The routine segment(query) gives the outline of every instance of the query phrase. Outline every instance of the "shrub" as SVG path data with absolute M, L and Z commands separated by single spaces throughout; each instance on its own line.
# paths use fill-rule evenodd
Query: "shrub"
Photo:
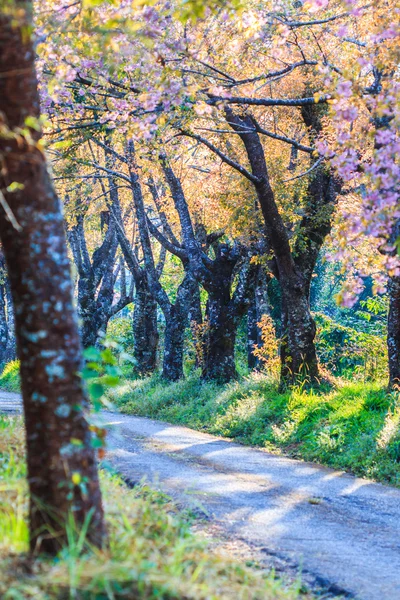
M 2 389 L 10 392 L 14 392 L 18 393 L 20 390 L 20 378 L 19 374 L 20 364 L 18 360 L 14 360 L 6 364 L 0 377 L 0 389 Z
M 356 375 L 366 380 L 380 379 L 387 376 L 387 353 L 385 341 L 382 337 L 358 331 L 352 328 L 339 324 L 322 313 L 316 313 L 315 317 L 318 329 L 317 330 L 316 344 L 318 357 L 321 363 L 336 376 L 343 376 Z
M 132 324 L 132 319 L 129 317 L 117 317 L 109 321 L 107 329 L 107 339 L 117 343 L 122 349 L 125 352 L 133 355 L 134 347 L 134 342 Z

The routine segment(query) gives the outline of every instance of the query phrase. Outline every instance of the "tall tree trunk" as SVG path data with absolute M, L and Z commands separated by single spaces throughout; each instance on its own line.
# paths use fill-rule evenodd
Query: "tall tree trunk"
M 249 371 L 258 368 L 259 362 L 254 352 L 255 348 L 259 347 L 259 329 L 258 324 L 256 299 L 254 295 L 247 313 L 247 359 Z
M 175 306 L 171 306 L 168 316 L 166 316 L 166 320 L 164 344 L 163 362 L 162 377 L 168 381 L 177 381 L 183 378 L 183 361 L 184 337 L 186 325 L 184 316 L 180 310 L 177 310 Z
M 388 323 L 387 334 L 387 340 L 389 367 L 389 388 L 392 390 L 400 390 L 400 276 L 392 276 L 389 281 L 388 287 L 389 303 Z
M 141 375 L 148 375 L 154 372 L 157 367 L 157 354 L 159 338 L 157 323 L 157 303 L 153 295 L 149 292 L 147 282 L 142 279 L 137 278 L 136 284 L 135 303 L 133 315 L 134 355 L 136 363 L 135 370 Z
M 9 331 L 7 315 L 6 300 L 6 292 L 5 283 L 0 286 L 0 368 L 2 368 L 7 361 L 7 353 L 9 338 Z
M 106 335 L 108 323 L 112 314 L 112 308 L 114 296 L 114 288 L 115 280 L 114 269 L 115 257 L 118 245 L 117 237 L 115 236 L 108 252 L 107 261 L 104 267 L 104 272 L 99 290 L 95 302 L 95 309 L 90 321 L 89 326 L 95 333 L 94 343 L 92 345 L 101 343 L 101 339 Z
M 266 272 L 264 267 L 259 267 L 258 269 L 254 292 L 251 299 L 247 315 L 247 340 L 248 362 L 248 368 L 251 370 L 258 368 L 261 363 L 254 353 L 255 348 L 260 348 L 262 345 L 261 331 L 258 325 L 265 314 L 271 314 L 268 298 L 268 291 L 267 287 L 269 277 Z
M 225 114 L 230 127 L 238 133 L 245 147 L 251 170 L 251 174 L 241 167 L 254 186 L 264 219 L 268 244 L 273 252 L 274 272 L 280 283 L 282 294 L 282 321 L 285 325 L 282 332 L 282 347 L 281 351 L 282 367 L 281 372 L 282 384 L 295 382 L 297 378 L 306 376 L 310 381 L 318 380 L 318 367 L 314 342 L 316 328 L 311 315 L 309 305 L 309 290 L 312 273 L 322 244 L 331 227 L 332 215 L 341 183 L 326 167 L 321 166 L 309 180 L 304 205 L 304 216 L 300 224 L 293 252 L 288 232 L 279 209 L 271 184 L 264 149 L 257 131 L 259 127 L 254 117 L 249 114 L 241 115 L 234 113 L 230 106 L 225 106 Z M 309 129 L 311 138 L 315 138 L 322 129 L 323 109 L 316 104 L 309 107 L 302 107 L 301 113 L 305 124 Z
M 97 345 L 102 334 L 106 333 L 108 322 L 112 313 L 112 305 L 114 297 L 114 285 L 115 281 L 114 270 L 115 257 L 118 244 L 116 234 L 110 243 L 103 263 L 80 272 L 78 283 L 78 313 L 80 320 L 80 331 L 83 348 L 86 348 Z
M 183 280 L 178 288 L 175 303 L 167 303 L 163 301 L 159 304 L 162 308 L 166 322 L 165 333 L 162 376 L 165 379 L 169 381 L 176 381 L 184 377 L 183 366 L 183 358 L 185 331 L 188 325 L 190 305 L 197 285 L 196 281 L 191 274 L 186 272 Z
M 189 319 L 195 351 L 195 368 L 199 368 L 202 364 L 203 354 L 203 347 L 202 349 L 203 342 L 202 338 L 203 328 L 203 318 L 199 285 L 197 283 L 191 302 L 189 314 Z
M 12 300 L 11 288 L 10 287 L 9 278 L 7 277 L 5 284 L 6 291 L 7 307 L 8 337 L 6 357 L 7 362 L 15 360 L 16 356 L 15 324 L 14 321 L 14 310 Z
M 300 276 L 281 281 L 282 303 L 282 309 L 281 348 L 280 352 L 281 360 L 281 380 L 283 385 L 296 382 L 299 378 L 311 382 L 318 380 L 318 365 L 314 340 L 316 332 L 316 326 L 309 307 L 309 285 L 304 285 Z
M 209 292 L 206 311 L 207 323 L 207 327 L 205 332 L 204 355 L 204 362 L 202 376 L 205 379 L 211 379 L 223 383 L 227 382 L 236 377 L 237 375 L 235 364 L 235 347 L 237 323 L 235 318 L 231 310 L 229 293 L 228 295 L 216 292 Z
M 82 344 L 84 348 L 95 346 L 98 335 L 98 330 L 95 322 L 93 316 L 96 310 L 95 287 L 94 281 L 92 276 L 89 274 L 84 277 L 80 276 L 78 283 L 78 312 L 80 324 L 80 332 Z
M 39 119 L 39 101 L 34 63 L 34 50 L 28 34 L 32 24 L 31 13 L 32 3 L 22 0 L 15 3 L 19 10 L 15 18 L 0 8 L 0 109 L 10 134 L 0 138 L 0 153 L 2 157 L 2 173 L 0 177 L 0 188 L 4 190 L 13 182 L 20 184 L 20 190 L 3 193 L 10 212 L 7 219 L 3 211 L 0 216 L 0 235 L 7 263 L 14 305 L 18 353 L 21 363 L 21 378 L 26 430 L 28 479 L 30 494 L 30 548 L 55 554 L 66 540 L 66 517 L 70 512 L 78 526 L 90 520 L 88 535 L 91 542 L 100 546 L 103 535 L 103 517 L 96 462 L 89 428 L 84 412 L 89 408 L 80 377 L 81 353 L 77 324 L 72 297 L 72 288 L 61 208 L 47 172 L 44 155 L 36 145 L 41 135 L 34 128 L 31 132 L 33 141 L 23 139 L 20 134 L 12 138 L 12 132 L 25 128 L 27 117 Z

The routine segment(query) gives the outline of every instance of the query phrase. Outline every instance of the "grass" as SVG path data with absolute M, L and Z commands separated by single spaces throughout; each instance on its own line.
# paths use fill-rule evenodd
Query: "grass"
M 20 393 L 19 362 L 17 359 L 6 364 L 0 376 L 0 389 L 10 392 Z
M 27 492 L 23 440 L 22 418 L 0 416 L 0 597 L 4 600 L 117 600 L 121 599 L 204 600 L 234 599 L 261 600 L 296 600 L 300 594 L 298 586 L 286 586 L 269 575 L 211 551 L 204 539 L 192 533 L 190 517 L 179 512 L 174 504 L 165 496 L 141 484 L 130 490 L 113 472 L 102 470 L 101 479 L 109 538 L 109 546 L 101 551 L 88 548 L 84 540 L 71 533 L 70 542 L 56 559 L 32 559 L 27 556 Z
M 400 486 L 400 397 L 386 393 L 383 384 L 375 383 L 340 381 L 333 387 L 319 390 L 307 390 L 297 389 L 283 393 L 279 392 L 276 384 L 262 374 L 255 374 L 239 381 L 223 386 L 202 382 L 199 378 L 193 377 L 171 384 L 165 384 L 157 377 L 125 382 L 111 393 L 112 399 L 125 413 L 151 417 L 232 438 L 242 443 L 262 447 L 274 453 L 283 453 L 292 457 L 317 462 L 382 482 Z

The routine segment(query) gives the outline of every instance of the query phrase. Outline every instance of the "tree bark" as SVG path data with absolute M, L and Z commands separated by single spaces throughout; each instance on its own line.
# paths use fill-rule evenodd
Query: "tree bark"
M 142 278 L 137 278 L 136 284 L 135 303 L 133 317 L 134 355 L 136 363 L 135 370 L 142 376 L 148 375 L 154 372 L 157 367 L 157 354 L 159 338 L 157 323 L 157 303 L 154 297 L 149 291 L 147 282 L 143 276 Z
M 6 294 L 5 283 L 0 286 L 0 368 L 2 368 L 7 361 L 7 352 L 9 337 L 9 331 L 7 315 L 6 300 Z
M 389 367 L 389 388 L 392 390 L 400 390 L 400 276 L 392 276 L 389 280 L 388 288 L 389 302 L 387 340 Z
M 309 307 L 308 285 L 303 282 L 299 276 L 281 282 L 282 302 L 282 333 L 280 353 L 281 359 L 281 384 L 295 383 L 299 378 L 312 382 L 318 379 L 318 364 L 314 340 L 316 331 L 316 326 Z
M 400 275 L 393 275 L 389 277 L 388 287 L 389 305 L 387 328 L 387 343 L 389 371 L 389 390 L 394 391 L 400 391 Z M 390 241 L 393 246 L 400 236 L 400 219 L 398 219 L 394 226 Z
M 204 355 L 204 363 L 202 373 L 202 378 L 210 380 L 215 380 L 221 383 L 225 383 L 236 377 L 237 373 L 235 363 L 235 347 L 237 324 L 237 320 L 232 311 L 232 307 L 230 303 L 230 294 L 224 294 L 222 289 L 221 293 L 215 292 L 209 292 L 206 311 L 207 323 L 207 327 L 205 332 Z
M 248 366 L 249 370 L 255 370 L 259 365 L 259 361 L 254 353 L 255 348 L 259 347 L 260 342 L 259 337 L 258 316 L 255 295 L 252 300 L 249 308 L 247 314 L 247 358 Z
M 258 325 L 265 314 L 271 314 L 268 298 L 268 288 L 267 290 L 269 276 L 267 274 L 264 267 L 260 266 L 257 270 L 257 276 L 253 295 L 252 295 L 247 315 L 247 340 L 248 362 L 248 368 L 251 370 L 257 369 L 260 365 L 260 361 L 254 354 L 255 348 L 260 348 L 262 345 L 261 331 Z
M 189 315 L 189 321 L 191 329 L 193 342 L 195 347 L 195 368 L 199 368 L 202 364 L 203 355 L 202 342 L 203 318 L 199 285 L 197 284 L 191 301 Z
M 197 285 L 196 281 L 190 273 L 185 273 L 184 278 L 178 288 L 175 303 L 169 302 L 167 305 L 163 300 L 160 304 L 166 321 L 164 347 L 162 377 L 168 381 L 176 381 L 184 377 L 183 366 L 183 361 L 184 341 L 185 331 L 189 323 L 189 316 L 190 304 Z
M 98 344 L 101 333 L 106 334 L 108 322 L 112 315 L 112 306 L 114 295 L 115 276 L 114 271 L 115 261 L 118 244 L 114 221 L 110 219 L 107 212 L 108 227 L 102 243 L 94 252 L 91 259 L 86 246 L 84 223 L 84 217 L 81 213 L 77 217 L 77 222 L 68 233 L 70 245 L 78 273 L 78 314 L 80 322 L 80 331 L 83 347 L 87 348 Z
M 93 543 L 100 546 L 103 536 L 103 515 L 95 454 L 91 444 L 91 435 L 84 413 L 89 409 L 79 372 L 81 368 L 81 351 L 72 295 L 72 285 L 61 208 L 48 174 L 44 156 L 37 144 L 41 134 L 35 129 L 31 129 L 32 140 L 12 134 L 25 126 L 27 117 L 38 119 L 40 115 L 33 45 L 28 35 L 32 22 L 30 1 L 15 2 L 19 12 L 15 19 L 6 12 L 0 10 L 0 110 L 8 130 L 7 135 L 0 135 L 0 152 L 2 159 L 1 189 L 6 190 L 11 183 L 18 183 L 23 189 L 3 193 L 8 207 L 8 219 L 2 211 L 0 218 L 0 235 L 7 263 L 14 305 L 18 354 L 21 364 L 21 379 L 26 431 L 28 480 L 30 493 L 30 547 L 32 551 L 57 552 L 66 540 L 66 521 L 68 513 L 72 515 L 78 527 L 89 521 L 88 538 Z
M 0 369 L 8 362 L 15 359 L 16 355 L 14 321 L 14 317 L 11 294 L 4 255 L 0 254 L 0 277 L 2 282 L 0 285 Z
M 163 379 L 171 382 L 180 380 L 184 377 L 183 366 L 184 336 L 187 323 L 187 317 L 186 322 L 181 310 L 177 310 L 175 306 L 172 306 L 166 319 L 162 375 Z

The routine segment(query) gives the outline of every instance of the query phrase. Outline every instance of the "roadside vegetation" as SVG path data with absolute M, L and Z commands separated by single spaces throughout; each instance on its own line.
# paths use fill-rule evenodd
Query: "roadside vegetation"
M 116 475 L 105 468 L 101 469 L 101 483 L 107 522 L 108 544 L 104 550 L 95 549 L 88 544 L 85 537 L 86 527 L 76 532 L 71 521 L 68 533 L 68 543 L 55 559 L 28 557 L 28 494 L 26 479 L 23 426 L 20 418 L 0 416 L 0 597 L 4 600 L 53 600 L 62 598 L 89 600 L 133 598 L 142 599 L 169 599 L 218 600 L 223 598 L 265 600 L 292 600 L 312 597 L 300 592 L 300 584 L 285 585 L 274 579 L 274 575 L 247 566 L 211 551 L 205 540 L 191 532 L 193 517 L 187 513 L 181 513 L 168 497 L 143 485 L 138 485 L 131 489 Z
M 400 486 L 400 405 L 398 395 L 387 393 L 383 382 L 372 382 L 340 380 L 333 384 L 323 386 L 318 389 L 304 389 L 300 387 L 282 393 L 270 376 L 255 372 L 239 381 L 224 385 L 205 383 L 195 376 L 173 384 L 167 384 L 158 377 L 126 382 L 111 392 L 111 398 L 121 410 L 130 414 L 145 416 L 183 425 L 217 435 L 226 436 L 245 444 L 257 446 L 272 452 L 323 464 L 382 482 Z
M 13 360 L 6 364 L 0 376 L 0 389 L 10 392 L 18 393 L 20 391 L 19 360 Z
M 0 389 L 24 394 L 24 422 L 0 416 L 0 600 L 221 599 L 296 599 L 300 592 L 217 554 L 192 532 L 189 515 L 181 514 L 169 499 L 139 484 L 133 490 L 95 459 L 104 456 L 106 433 L 94 414 L 112 402 L 124 412 L 183 424 L 273 452 L 313 461 L 400 486 L 400 355 L 399 72 L 399 43 L 393 2 L 360 0 L 257 2 L 250 0 L 65 0 L 0 0 Z

